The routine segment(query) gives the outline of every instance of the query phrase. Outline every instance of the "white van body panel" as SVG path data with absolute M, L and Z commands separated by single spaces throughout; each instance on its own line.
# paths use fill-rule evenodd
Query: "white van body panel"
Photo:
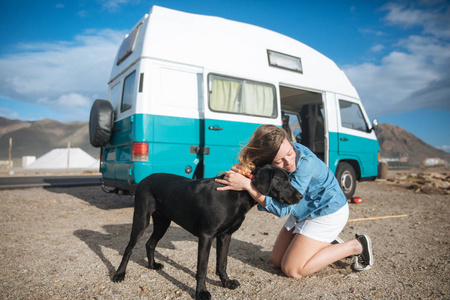
M 151 9 L 150 16 L 144 17 L 137 25 L 141 25 L 140 34 L 135 46 L 135 50 L 126 60 L 133 61 L 147 59 L 177 62 L 184 65 L 201 66 L 205 73 L 216 73 L 231 76 L 250 78 L 257 81 L 270 82 L 277 86 L 280 82 L 295 83 L 298 88 L 305 88 L 322 91 L 330 91 L 359 99 L 357 92 L 343 72 L 333 61 L 306 45 L 300 42 L 275 32 L 259 27 L 216 17 L 205 16 L 186 13 L 155 6 Z M 275 68 L 260 62 L 268 60 L 267 49 L 298 57 L 302 59 L 303 74 Z M 110 82 L 131 65 L 128 64 L 113 65 Z M 273 78 L 278 78 L 277 82 L 273 82 Z M 235 57 L 240 57 L 238 62 Z

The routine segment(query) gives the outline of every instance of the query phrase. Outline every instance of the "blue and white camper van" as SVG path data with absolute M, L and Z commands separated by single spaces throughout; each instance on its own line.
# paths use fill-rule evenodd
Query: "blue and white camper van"
M 101 169 L 103 186 L 106 191 L 133 193 L 137 183 L 150 174 L 160 172 L 172 173 L 192 178 L 212 177 L 231 168 L 237 161 L 237 154 L 256 128 L 262 124 L 272 124 L 285 127 L 293 141 L 304 144 L 326 163 L 336 175 L 347 197 L 352 197 L 358 180 L 374 179 L 378 172 L 379 147 L 374 131 L 377 122 L 370 123 L 355 89 L 346 76 L 332 60 L 300 42 L 275 32 L 255 26 L 216 17 L 191 14 L 155 6 L 132 29 L 122 42 L 114 62 L 109 83 L 109 100 L 95 100 L 91 111 L 90 126 L 90 138 L 93 145 L 101 148 Z

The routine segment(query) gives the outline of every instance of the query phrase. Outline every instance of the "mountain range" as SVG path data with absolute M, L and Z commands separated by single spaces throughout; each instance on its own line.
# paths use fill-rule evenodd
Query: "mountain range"
M 78 122 L 62 123 L 54 120 L 46 119 L 38 121 L 29 121 L 11 120 L 6 118 L 0 117 L 0 160 L 8 160 L 9 154 L 9 141 L 12 137 L 12 157 L 14 162 L 14 166 L 21 166 L 21 160 L 22 156 L 35 156 L 38 158 L 55 148 L 67 148 L 69 141 L 72 148 L 79 147 L 95 158 L 99 158 L 100 150 L 91 146 L 89 140 L 89 129 L 88 122 Z M 427 144 L 409 132 L 400 127 L 385 123 L 379 125 L 376 133 L 381 149 L 381 154 L 382 158 L 399 159 L 405 161 L 412 166 L 420 166 L 426 158 L 439 158 L 450 162 L 450 154 Z
M 381 157 L 385 158 L 398 159 L 408 163 L 408 165 L 415 166 L 420 166 L 426 158 L 438 158 L 448 162 L 450 162 L 450 154 L 442 150 L 436 148 L 424 142 L 411 133 L 398 126 L 395 126 L 387 123 L 379 124 L 379 128 L 375 131 L 381 150 Z

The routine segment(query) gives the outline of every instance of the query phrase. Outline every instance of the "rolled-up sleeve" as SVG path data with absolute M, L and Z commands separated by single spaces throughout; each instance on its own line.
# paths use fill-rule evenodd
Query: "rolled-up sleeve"
M 296 188 L 302 195 L 306 195 L 314 173 L 316 170 L 316 165 L 312 156 L 305 156 L 300 158 L 297 162 L 297 168 L 294 172 L 290 174 L 292 186 Z M 266 196 L 265 204 L 265 208 L 259 205 L 258 206 L 258 210 L 268 212 L 278 216 L 283 217 L 289 215 L 294 208 L 302 210 L 306 203 L 300 203 L 296 205 L 293 205 L 281 203 L 274 199 L 269 196 Z
M 258 210 L 268 212 L 278 216 L 282 217 L 286 216 L 291 213 L 292 205 L 286 204 L 281 203 L 273 199 L 269 196 L 266 196 L 265 203 L 265 208 L 260 205 L 258 205 Z

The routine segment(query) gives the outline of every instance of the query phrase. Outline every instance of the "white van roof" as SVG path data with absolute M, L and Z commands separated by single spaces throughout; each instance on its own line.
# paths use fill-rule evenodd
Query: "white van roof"
M 111 75 L 111 80 L 141 58 L 149 58 L 180 63 L 200 67 L 206 72 L 246 78 L 270 83 L 322 91 L 330 91 L 359 99 L 357 92 L 344 73 L 333 61 L 317 51 L 302 43 L 284 35 L 256 26 L 216 17 L 186 13 L 153 5 L 149 15 L 145 15 L 133 28 L 132 32 L 139 26 L 139 33 L 134 47 L 134 51 L 118 65 L 114 63 Z M 301 59 L 303 73 L 277 68 L 269 65 L 268 56 L 268 49 L 274 51 L 296 57 Z

